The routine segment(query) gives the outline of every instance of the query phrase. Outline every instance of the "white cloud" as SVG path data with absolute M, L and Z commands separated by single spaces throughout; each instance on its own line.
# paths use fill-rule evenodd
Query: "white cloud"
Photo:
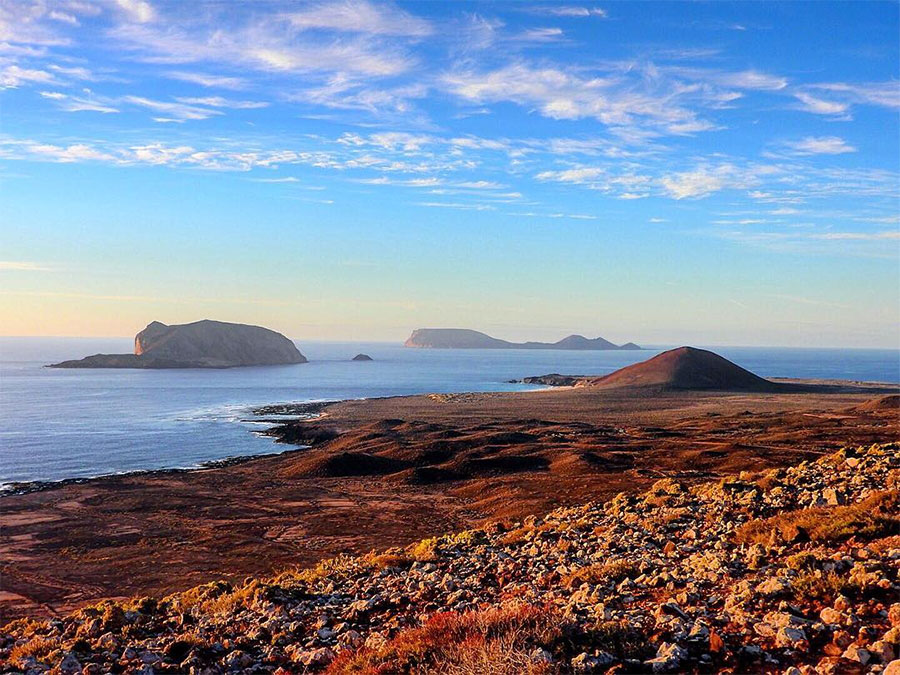
M 723 73 L 715 77 L 716 81 L 725 86 L 729 86 L 744 89 L 770 91 L 775 91 L 783 89 L 787 86 L 788 82 L 785 78 L 768 74 L 753 70 L 744 71 L 729 73 Z
M 65 76 L 80 80 L 91 80 L 96 79 L 94 75 L 89 69 L 82 67 L 72 67 L 60 66 L 55 64 L 48 67 L 52 70 Z
M 74 26 L 78 26 L 80 23 L 78 19 L 74 15 L 61 11 L 51 10 L 47 17 L 53 20 L 62 22 Z
M 707 68 L 679 67 L 671 67 L 662 70 L 657 69 L 657 74 L 661 75 L 667 72 L 675 76 L 681 77 L 698 82 L 704 82 L 723 87 L 745 90 L 770 91 L 778 91 L 787 87 L 789 81 L 784 77 L 750 69 L 742 71 L 726 71 Z M 734 99 L 726 97 L 725 103 Z M 732 97 L 733 93 L 725 92 Z M 724 92 L 716 92 L 718 96 Z
M 833 232 L 809 235 L 810 238 L 828 240 L 855 240 L 866 241 L 889 240 L 896 240 L 900 239 L 900 231 L 892 230 L 894 231 L 885 231 L 872 233 L 856 232 Z
M 16 65 L 10 65 L 0 69 L 0 88 L 14 88 L 19 86 L 24 83 L 44 83 L 42 84 L 54 83 L 56 79 L 53 74 L 40 69 L 22 68 Z
M 583 167 L 580 168 L 556 171 L 546 171 L 538 173 L 535 178 L 542 181 L 569 182 L 568 183 L 582 184 L 592 182 L 598 180 L 606 175 L 606 170 L 602 168 L 592 167 Z
M 170 115 L 172 119 L 181 120 L 199 120 L 206 119 L 212 116 L 222 114 L 219 111 L 187 104 L 154 100 L 139 96 L 129 95 L 122 97 L 122 101 L 138 106 L 148 108 L 154 111 Z
M 856 152 L 858 150 L 841 138 L 833 136 L 827 137 L 807 137 L 797 141 L 788 142 L 784 144 L 789 151 L 796 155 L 802 155 L 827 154 L 832 155 Z
M 503 184 L 491 181 L 480 180 L 478 181 L 465 181 L 456 183 L 455 186 L 460 188 L 481 190 L 500 189 L 506 187 Z M 517 192 L 516 196 L 521 196 Z
M 287 13 L 286 17 L 294 27 L 304 30 L 312 29 L 394 36 L 423 37 L 431 35 L 433 30 L 428 22 L 389 5 L 378 5 L 362 0 L 346 0 L 307 6 L 300 10 Z
M 887 107 L 894 109 L 900 109 L 900 80 L 890 80 L 892 81 L 869 83 L 825 83 L 809 85 L 810 88 L 831 92 L 835 95 L 846 97 L 850 102 Z
M 267 107 L 270 103 L 255 101 L 244 101 L 228 99 L 217 96 L 210 96 L 208 97 L 177 97 L 176 100 L 182 103 L 192 105 L 206 106 L 220 108 L 243 109 L 255 109 Z
M 202 22 L 122 24 L 111 30 L 110 34 L 126 48 L 137 52 L 143 61 L 166 64 L 183 64 L 202 61 L 222 63 L 234 68 L 252 68 L 257 70 L 291 73 L 346 73 L 377 77 L 396 75 L 410 69 L 414 62 L 401 45 L 366 35 L 338 40 L 328 39 L 314 34 L 304 35 L 306 29 L 292 24 L 286 15 L 254 15 L 237 26 L 223 17 L 213 16 Z
M 545 117 L 560 120 L 596 119 L 624 137 L 648 139 L 646 133 L 683 135 L 718 128 L 716 124 L 700 118 L 692 106 L 699 108 L 718 108 L 725 101 L 734 100 L 734 92 L 719 92 L 715 84 L 699 83 L 687 85 L 674 77 L 662 77 L 660 71 L 652 65 L 625 63 L 606 64 L 601 75 L 591 76 L 584 70 L 536 67 L 520 62 L 489 72 L 457 71 L 442 78 L 444 86 L 463 100 L 480 104 L 502 102 L 511 102 L 537 111 Z M 707 71 L 692 71 L 706 77 L 711 77 Z
M 209 88 L 221 88 L 238 90 L 243 89 L 248 85 L 243 78 L 216 75 L 199 72 L 177 71 L 166 72 L 166 76 L 170 78 L 193 83 Z
M 526 30 L 514 37 L 513 40 L 523 42 L 534 42 L 538 43 L 545 42 L 557 42 L 564 38 L 564 33 L 560 28 L 552 27 L 545 28 L 535 28 Z
M 45 265 L 36 262 L 26 261 L 0 261 L 0 271 L 50 271 L 51 268 Z
M 497 210 L 495 206 L 484 204 L 461 203 L 457 202 L 453 203 L 441 202 L 416 202 L 413 204 L 420 206 L 432 208 L 446 208 L 462 210 L 487 211 L 492 211 Z
M 598 7 L 592 7 L 568 5 L 548 5 L 528 7 L 530 12 L 562 17 L 575 18 L 587 18 L 591 17 L 604 18 L 607 16 L 607 11 Z
M 849 104 L 825 100 L 820 98 L 815 97 L 805 92 L 797 92 L 793 95 L 803 104 L 800 109 L 816 114 L 834 116 L 845 116 L 849 108 Z
M 156 16 L 155 10 L 151 4 L 145 0 L 116 0 L 116 4 L 127 14 L 128 18 L 139 23 L 146 23 L 154 20 Z
M 704 197 L 725 187 L 726 183 L 722 172 L 712 172 L 706 169 L 698 169 L 700 170 L 679 173 L 663 177 L 661 181 L 663 187 L 670 196 L 677 200 L 688 198 L 697 198 Z

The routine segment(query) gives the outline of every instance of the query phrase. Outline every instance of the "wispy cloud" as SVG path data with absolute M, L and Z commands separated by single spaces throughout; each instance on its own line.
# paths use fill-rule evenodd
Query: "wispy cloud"
M 851 106 L 847 103 L 826 100 L 801 91 L 794 93 L 794 97 L 800 102 L 800 109 L 816 114 L 836 117 L 843 120 L 851 119 L 847 112 Z
M 836 155 L 856 152 L 858 149 L 850 145 L 843 139 L 835 136 L 828 136 L 826 137 L 808 137 L 795 141 L 791 141 L 784 143 L 784 147 L 793 154 L 802 156 L 807 155 L 825 154 L 826 155 Z
M 269 106 L 269 102 L 233 100 L 224 98 L 219 96 L 208 96 L 206 97 L 177 97 L 176 100 L 185 104 L 220 108 L 243 109 L 254 109 L 263 108 Z
M 675 199 L 696 198 L 703 197 L 720 190 L 725 186 L 725 177 L 722 171 L 711 171 L 707 169 L 700 169 L 695 171 L 685 172 L 663 177 L 661 181 L 663 188 Z
M 604 9 L 594 6 L 562 5 L 534 5 L 527 7 L 526 11 L 537 14 L 571 18 L 603 18 L 607 17 L 607 13 Z
M 432 208 L 442 208 L 477 211 L 492 211 L 496 210 L 496 207 L 488 204 L 453 202 L 414 202 L 415 205 Z
M 174 79 L 192 83 L 209 88 L 221 88 L 235 90 L 240 90 L 247 87 L 246 79 L 238 77 L 217 75 L 199 72 L 179 71 L 171 71 L 164 74 L 168 77 Z
M 390 5 L 378 5 L 364 0 L 342 1 L 308 5 L 299 10 L 290 12 L 285 15 L 291 25 L 301 30 L 322 29 L 364 34 L 413 37 L 422 38 L 433 34 L 433 29 L 429 22 Z
M 117 6 L 128 15 L 128 18 L 139 23 L 144 23 L 152 21 L 156 16 L 156 12 L 151 3 L 145 0 L 115 0 Z
M 7 88 L 14 88 L 27 83 L 49 84 L 56 82 L 56 77 L 51 73 L 44 70 L 32 68 L 23 68 L 16 65 L 10 65 L 0 68 L 0 89 Z
M 33 272 L 50 271 L 52 268 L 46 265 L 40 263 L 28 261 L 0 261 L 0 271 L 18 271 Z
M 823 83 L 808 85 L 810 88 L 828 92 L 835 96 L 841 96 L 852 102 L 880 106 L 895 109 L 900 109 L 900 80 L 891 80 L 884 82 L 854 83 L 837 82 L 833 83 Z
M 415 62 L 401 43 L 380 39 L 397 34 L 388 29 L 393 13 L 388 16 L 374 5 L 354 4 L 339 5 L 332 16 L 315 6 L 291 13 L 252 14 L 233 12 L 228 16 L 223 15 L 230 7 L 205 6 L 214 14 L 217 10 L 221 15 L 203 22 L 186 20 L 119 24 L 110 31 L 112 37 L 144 61 L 161 64 L 184 64 L 198 62 L 213 62 L 230 66 L 279 73 L 352 73 L 373 77 L 396 75 L 409 69 Z M 345 20 L 345 32 L 358 33 L 337 41 L 314 35 L 313 27 L 338 30 Z M 416 30 L 408 23 L 398 31 L 405 34 L 412 30 L 421 32 L 423 24 Z

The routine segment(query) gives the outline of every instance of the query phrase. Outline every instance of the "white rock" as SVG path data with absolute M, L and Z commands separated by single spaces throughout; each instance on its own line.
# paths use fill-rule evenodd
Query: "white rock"
M 787 647 L 796 648 L 802 646 L 806 639 L 805 633 L 802 629 L 788 626 L 782 626 L 776 634 L 775 639 L 776 646 L 781 647 Z
M 872 655 L 870 651 L 852 644 L 843 653 L 842 657 L 849 660 L 858 662 L 865 666 L 871 659 Z

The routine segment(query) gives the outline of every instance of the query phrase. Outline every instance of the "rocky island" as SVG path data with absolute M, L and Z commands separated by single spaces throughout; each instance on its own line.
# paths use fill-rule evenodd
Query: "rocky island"
M 554 343 L 530 341 L 522 343 L 516 343 L 492 337 L 484 333 L 469 329 L 458 329 L 442 328 L 440 329 L 416 329 L 404 343 L 404 347 L 423 348 L 475 349 L 550 349 L 573 350 L 640 350 L 641 347 L 631 342 L 621 345 L 617 345 L 601 337 L 590 339 L 580 335 L 571 335 Z
M 263 327 L 210 320 L 203 320 L 187 324 L 167 325 L 155 320 L 135 336 L 134 354 L 98 354 L 81 359 L 64 361 L 50 366 L 57 368 L 131 368 L 154 369 L 177 368 L 226 368 L 246 366 L 277 365 L 305 363 L 307 360 L 290 339 L 279 333 Z
M 373 359 L 368 354 L 360 353 L 353 357 L 351 361 L 361 362 L 372 361 Z

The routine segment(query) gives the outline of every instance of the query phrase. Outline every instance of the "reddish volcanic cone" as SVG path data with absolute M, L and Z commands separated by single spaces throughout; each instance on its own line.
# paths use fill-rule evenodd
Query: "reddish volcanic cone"
M 648 360 L 623 368 L 608 375 L 585 382 L 589 386 L 605 388 L 636 387 L 681 390 L 731 390 L 760 392 L 782 390 L 782 386 L 759 377 L 724 358 L 710 351 L 689 347 L 680 347 L 660 354 Z

